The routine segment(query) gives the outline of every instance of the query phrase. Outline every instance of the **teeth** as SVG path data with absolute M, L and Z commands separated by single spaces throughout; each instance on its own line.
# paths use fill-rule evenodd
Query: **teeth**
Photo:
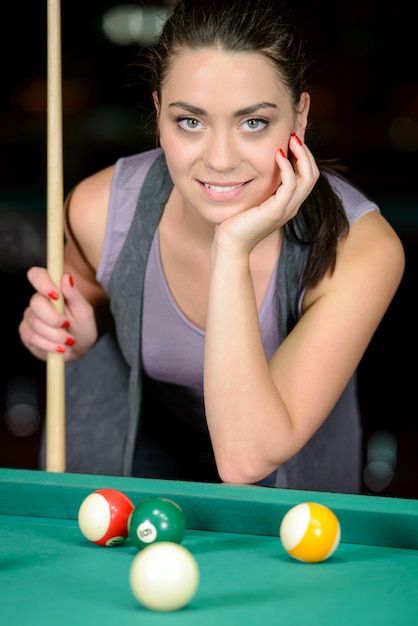
M 226 187 L 221 186 L 209 185 L 211 184 L 204 183 L 205 187 L 214 191 L 219 192 L 227 192 L 232 191 L 240 187 L 241 186 L 240 184 L 232 186 L 224 186 Z

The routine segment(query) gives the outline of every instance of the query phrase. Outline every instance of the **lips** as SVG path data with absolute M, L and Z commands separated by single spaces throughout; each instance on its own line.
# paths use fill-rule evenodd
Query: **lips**
M 221 193 L 225 193 L 233 191 L 243 186 L 246 183 L 242 183 L 227 185 L 220 185 L 205 183 L 203 183 L 206 189 L 209 189 L 213 191 Z
M 199 183 L 204 192 L 205 196 L 210 200 L 216 202 L 225 202 L 238 200 L 245 191 L 251 182 L 251 180 L 240 183 L 234 182 L 223 183 L 215 182 L 205 182 L 199 181 Z

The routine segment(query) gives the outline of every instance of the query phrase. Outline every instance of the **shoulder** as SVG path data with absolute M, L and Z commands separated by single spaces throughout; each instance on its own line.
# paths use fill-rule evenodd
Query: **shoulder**
M 334 295 L 348 306 L 350 302 L 358 302 L 367 303 L 370 308 L 382 306 L 386 307 L 395 293 L 402 278 L 405 266 L 405 259 L 404 248 L 398 235 L 386 219 L 378 211 L 371 211 L 358 218 L 350 227 L 349 231 L 338 243 L 336 265 L 334 273 L 323 278 L 318 286 L 306 292 L 303 305 L 304 310 L 325 295 L 332 299 Z
M 102 204 L 106 204 L 108 201 L 111 183 L 115 168 L 114 164 L 86 178 L 76 185 L 69 195 L 69 200 L 71 208 L 71 215 L 75 217 L 77 214 L 81 218 L 86 216 L 91 208 L 97 209 Z
M 103 211 L 108 205 L 111 192 L 114 187 L 124 188 L 133 190 L 140 188 L 149 169 L 154 162 L 162 153 L 161 148 L 152 150 L 118 159 L 114 164 L 95 173 L 78 183 L 71 193 L 71 213 L 74 214 L 80 212 L 80 218 L 89 216 L 89 209 Z
M 154 163 L 160 158 L 164 158 L 162 148 L 156 148 L 144 152 L 120 158 L 115 165 L 112 185 L 115 187 L 129 189 L 133 190 L 141 188 L 147 174 Z
M 67 199 L 66 218 L 66 224 L 67 234 L 76 241 L 93 268 L 98 269 L 101 260 L 109 219 L 113 225 L 116 215 L 118 224 L 124 224 L 129 225 L 135 205 L 135 200 L 140 189 L 152 164 L 162 155 L 162 149 L 154 149 L 118 159 L 114 164 L 95 173 L 81 181 L 72 191 Z
M 395 275 L 398 268 L 403 268 L 404 260 L 404 253 L 402 244 L 397 234 L 391 225 L 382 215 L 379 206 L 362 191 L 345 178 L 334 174 L 327 174 L 330 184 L 334 191 L 340 198 L 349 221 L 350 227 L 348 234 L 340 241 L 337 255 L 341 256 L 346 254 L 349 250 L 353 249 L 352 265 L 364 263 L 366 270 L 373 267 L 375 263 L 383 268 L 387 265 L 392 265 Z
M 371 211 L 375 211 L 380 212 L 379 206 L 364 193 L 349 181 L 343 177 L 336 174 L 326 172 L 325 175 L 329 182 L 331 187 L 340 199 L 345 211 L 350 225 L 360 217 Z
M 65 220 L 66 236 L 76 242 L 77 246 L 93 267 L 97 267 L 106 226 L 108 207 L 112 177 L 114 172 L 114 166 L 110 166 L 88 177 L 82 181 L 72 190 L 67 199 Z
M 364 257 L 364 265 L 372 265 L 374 260 L 384 272 L 388 271 L 390 275 L 392 269 L 396 273 L 398 268 L 403 271 L 404 263 L 404 250 L 400 238 L 392 226 L 380 212 L 372 211 L 364 215 L 353 223 L 347 236 L 345 241 L 340 242 L 341 251 L 344 255 L 348 249 L 351 253 L 352 258 L 359 258 L 358 263 L 362 263 Z
M 391 273 L 392 269 L 396 276 L 398 268 L 403 272 L 404 260 L 404 252 L 402 244 L 395 230 L 381 213 L 379 206 L 362 191 L 345 179 L 335 175 L 329 175 L 330 183 L 334 190 L 340 197 L 350 224 L 350 228 L 346 236 L 340 240 L 337 252 L 337 263 L 344 265 L 344 261 L 349 257 L 351 266 L 364 266 L 364 270 L 373 272 L 375 268 L 387 269 Z

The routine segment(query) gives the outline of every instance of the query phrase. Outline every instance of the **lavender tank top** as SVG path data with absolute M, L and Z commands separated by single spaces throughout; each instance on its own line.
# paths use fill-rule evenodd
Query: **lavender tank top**
M 154 381 L 154 388 L 158 395 L 158 401 L 169 408 L 183 420 L 198 428 L 206 428 L 203 400 L 203 360 L 205 333 L 190 322 L 179 309 L 166 282 L 161 262 L 157 228 L 146 267 L 143 305 L 142 332 L 142 362 L 145 373 Z M 149 167 L 149 161 L 161 155 L 161 148 L 150 152 L 146 158 L 141 154 L 119 160 L 116 165 L 111 187 L 108 223 L 103 253 L 97 274 L 98 281 L 106 289 L 115 263 L 125 240 L 132 221 L 140 189 Z M 279 346 L 281 340 L 278 333 L 275 300 L 275 290 L 278 261 L 271 277 L 265 298 L 259 311 L 259 321 L 266 358 L 270 359 Z M 368 212 L 380 209 L 360 192 L 345 181 L 330 175 L 331 184 L 341 198 L 350 224 Z M 304 292 L 299 297 L 299 315 Z
M 143 365 L 146 373 L 152 378 L 176 384 L 187 385 L 197 393 L 203 395 L 203 356 L 205 333 L 186 318 L 177 305 L 166 282 L 161 262 L 158 234 L 158 230 L 153 240 L 145 278 L 145 296 L 143 314 Z M 267 360 L 271 358 L 278 343 L 277 321 L 271 313 L 274 308 L 274 293 L 277 265 L 270 280 L 267 292 L 259 312 L 259 322 Z M 173 354 L 178 356 L 173 359 Z

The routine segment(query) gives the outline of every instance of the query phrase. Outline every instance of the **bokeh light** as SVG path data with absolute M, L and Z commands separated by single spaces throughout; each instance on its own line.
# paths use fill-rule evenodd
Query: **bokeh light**
M 130 3 L 116 5 L 105 12 L 102 18 L 102 26 L 103 32 L 109 41 L 115 45 L 124 46 L 128 46 L 134 44 L 138 44 L 145 47 L 154 45 L 159 36 L 164 21 L 167 15 L 167 9 L 160 6 L 147 6 L 143 7 Z

